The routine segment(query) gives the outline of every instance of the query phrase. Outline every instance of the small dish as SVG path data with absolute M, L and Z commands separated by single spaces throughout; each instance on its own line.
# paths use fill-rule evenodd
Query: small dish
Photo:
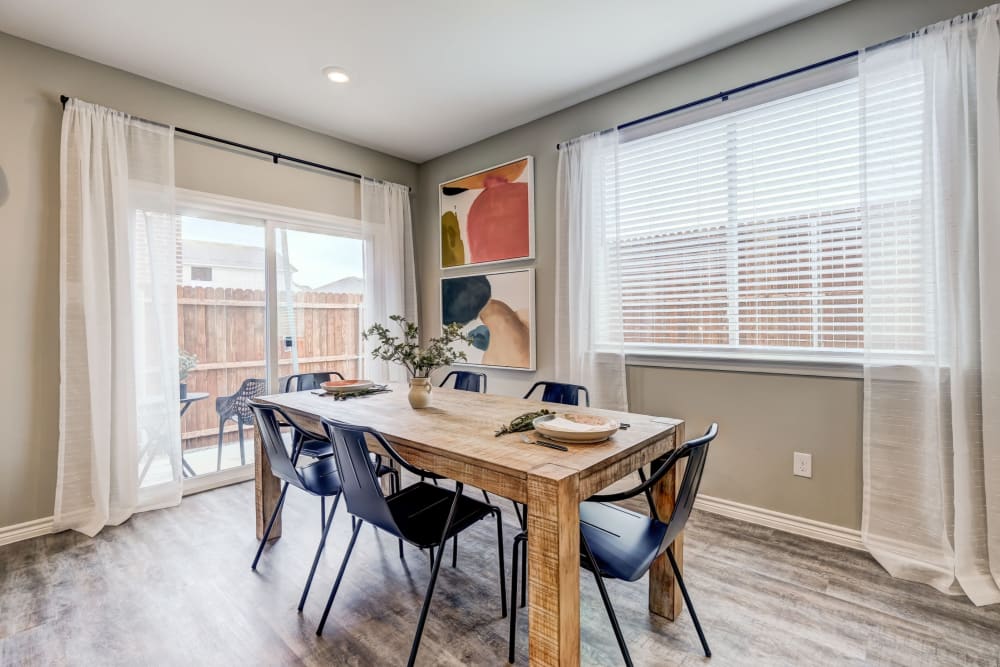
M 349 379 L 347 380 L 337 380 L 320 383 L 321 388 L 328 393 L 339 393 L 351 391 L 358 391 L 370 388 L 374 386 L 374 382 L 370 380 L 360 379 Z
M 576 413 L 561 413 L 539 417 L 534 420 L 533 425 L 536 431 L 549 439 L 557 441 L 578 444 L 594 444 L 606 441 L 620 428 L 620 424 L 614 420 L 599 416 Z

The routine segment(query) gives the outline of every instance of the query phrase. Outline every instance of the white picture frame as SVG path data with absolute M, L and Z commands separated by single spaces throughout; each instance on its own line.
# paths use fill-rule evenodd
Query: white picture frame
M 499 330 L 510 331 L 503 323 L 503 318 L 512 323 L 515 330 L 523 323 L 527 329 L 527 354 L 523 356 L 520 344 L 511 340 L 509 349 L 496 351 L 491 355 L 489 347 L 482 349 L 472 345 L 458 347 L 469 355 L 470 359 L 454 365 L 526 371 L 532 372 L 536 370 L 537 318 L 535 307 L 535 270 L 533 266 L 506 270 L 441 276 L 439 319 L 443 327 L 447 316 L 445 312 L 451 311 L 453 321 L 463 321 L 471 312 L 456 319 L 454 315 L 454 298 L 459 288 L 468 294 L 470 282 L 481 291 L 483 278 L 490 284 L 490 291 L 487 302 L 498 301 L 489 317 L 494 325 L 492 330 L 480 317 L 487 304 L 482 305 L 476 316 L 463 324 L 463 331 L 476 337 L 483 335 L 482 328 L 488 333 L 488 345 L 497 345 Z M 509 363 L 484 363 L 483 359 L 491 356 L 495 358 L 498 354 Z M 518 365 L 509 361 L 518 357 L 526 358 L 526 365 Z M 512 311 L 517 321 L 510 320 L 511 313 L 504 311 L 504 307 Z M 523 273 L 523 285 L 517 285 Z M 516 331 L 510 338 L 517 339 Z
M 534 162 L 533 156 L 527 155 L 439 183 L 438 188 L 439 211 L 438 220 L 438 243 L 439 267 L 444 271 L 487 267 L 494 265 L 516 262 L 523 262 L 535 259 Z M 504 169 L 525 161 L 525 167 L 519 175 L 508 183 L 502 183 L 503 188 L 524 183 L 527 187 L 527 252 L 516 256 L 480 261 L 473 261 L 471 248 L 473 244 L 468 231 L 468 215 L 476 201 L 488 188 L 470 188 L 463 193 L 452 195 L 445 195 L 446 189 L 461 181 L 487 175 L 493 172 L 502 176 Z M 463 242 L 464 254 L 462 263 L 454 263 L 453 257 L 446 266 L 446 227 L 458 233 L 458 241 Z M 454 221 L 445 222 L 445 216 L 448 212 L 455 215 Z M 448 243 L 449 252 L 455 252 L 454 243 Z M 510 233 L 500 234 L 505 239 L 510 237 Z

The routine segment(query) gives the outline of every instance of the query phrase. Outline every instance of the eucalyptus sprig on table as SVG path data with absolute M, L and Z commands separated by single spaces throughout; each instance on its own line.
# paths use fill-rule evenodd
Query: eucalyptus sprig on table
M 551 410 L 542 409 L 538 411 L 526 413 L 519 416 L 514 419 L 508 424 L 500 427 L 495 433 L 495 437 L 499 437 L 506 434 L 527 431 L 533 429 L 533 421 L 539 417 L 547 415 L 554 414 Z
M 411 376 L 417 378 L 426 378 L 437 368 L 468 360 L 466 353 L 452 347 L 452 343 L 461 342 L 471 344 L 471 339 L 462 332 L 462 326 L 454 322 L 443 327 L 441 336 L 428 339 L 426 347 L 421 348 L 419 344 L 419 327 L 400 315 L 392 315 L 389 319 L 398 324 L 402 332 L 402 338 L 392 335 L 388 328 L 379 323 L 374 324 L 363 333 L 364 338 L 377 338 L 378 344 L 372 351 L 372 357 L 404 366 Z

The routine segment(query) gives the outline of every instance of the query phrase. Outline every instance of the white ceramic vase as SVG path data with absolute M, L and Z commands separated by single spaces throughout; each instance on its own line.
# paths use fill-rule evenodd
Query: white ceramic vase
M 414 377 L 409 380 L 410 387 L 408 397 L 409 402 L 412 408 L 417 409 L 427 408 L 431 402 L 432 385 L 429 378 L 423 377 Z

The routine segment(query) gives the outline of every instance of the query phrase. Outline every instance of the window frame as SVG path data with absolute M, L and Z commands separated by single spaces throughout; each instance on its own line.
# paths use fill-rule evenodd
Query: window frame
M 721 345 L 697 345 L 693 344 L 624 342 L 620 347 L 596 343 L 595 351 L 618 349 L 624 351 L 627 365 L 839 377 L 862 377 L 864 347 L 850 350 L 815 347 L 801 348 L 733 344 Z M 721 117 L 802 93 L 858 78 L 858 61 L 854 57 L 762 85 L 742 92 L 621 129 L 621 145 L 712 119 Z M 731 311 L 740 298 L 733 284 L 739 280 L 738 273 L 728 278 L 727 305 L 730 337 L 739 331 L 738 316 L 734 317 Z M 727 243 L 735 242 L 739 227 L 731 217 L 726 224 Z M 863 209 L 859 213 L 862 227 L 865 223 Z M 813 318 L 822 317 L 822 311 L 815 310 Z M 820 216 L 815 216 L 814 226 L 821 223 Z M 731 256 L 738 258 L 739 254 L 732 251 Z M 727 171 L 732 168 L 727 159 Z

